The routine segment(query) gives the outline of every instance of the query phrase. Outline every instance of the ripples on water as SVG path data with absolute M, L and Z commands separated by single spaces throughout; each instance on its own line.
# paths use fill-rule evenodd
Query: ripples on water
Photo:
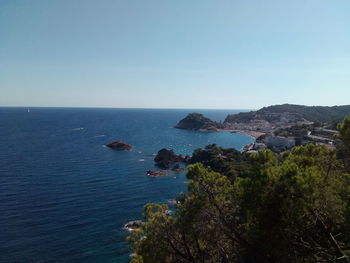
M 127 221 L 140 218 L 143 205 L 148 202 L 165 202 L 176 197 L 179 192 L 186 190 L 185 175 L 150 178 L 146 175 L 145 170 L 154 169 L 153 162 L 154 154 L 163 147 L 172 148 L 178 153 L 191 154 L 193 150 L 211 143 L 239 149 L 251 142 L 251 138 L 240 134 L 220 133 L 199 133 L 175 129 L 171 127 L 192 110 L 161 110 L 33 108 L 29 112 L 23 108 L 0 108 L 0 262 L 128 262 L 130 252 L 125 239 L 127 233 L 122 230 L 123 224 Z M 131 152 L 114 151 L 102 145 L 114 140 L 123 140 L 135 146 Z M 229 111 L 199 111 L 214 119 L 222 120 Z

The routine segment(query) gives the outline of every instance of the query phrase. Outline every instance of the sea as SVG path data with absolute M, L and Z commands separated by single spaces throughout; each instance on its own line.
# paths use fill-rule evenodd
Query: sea
M 142 219 L 143 206 L 149 202 L 166 203 L 171 199 L 175 199 L 180 192 L 186 192 L 187 184 L 185 172 L 156 178 L 147 177 L 146 170 L 156 169 L 153 159 L 158 150 L 165 148 L 173 149 L 176 153 L 189 155 L 196 149 L 214 143 L 220 146 L 240 149 L 254 140 L 250 137 L 242 134 L 225 132 L 205 133 L 175 129 L 174 125 L 188 114 L 195 111 L 217 121 L 223 121 L 228 113 L 237 113 L 238 110 L 134 109 L 78 108 L 32 108 L 0 107 L 0 262 L 12 263 L 16 262 L 102 262 L 106 263 L 129 262 L 131 251 L 126 239 L 128 232 L 123 229 L 123 225 L 130 220 Z M 121 140 L 133 145 L 132 151 L 115 151 L 103 145 L 117 140 Z

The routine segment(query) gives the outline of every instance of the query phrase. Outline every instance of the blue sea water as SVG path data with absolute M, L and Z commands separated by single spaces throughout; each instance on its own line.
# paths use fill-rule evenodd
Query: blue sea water
M 31 108 L 29 113 L 26 108 L 0 108 L 0 262 L 128 262 L 130 251 L 126 239 L 127 233 L 121 228 L 128 220 L 141 219 L 143 205 L 148 202 L 164 202 L 175 197 L 187 188 L 185 174 L 174 175 L 158 178 L 151 178 L 146 175 L 145 170 L 155 169 L 153 160 L 155 152 L 164 147 L 174 149 L 177 153 L 191 154 L 194 149 L 213 143 L 226 147 L 240 148 L 253 141 L 249 136 L 225 132 L 217 133 L 201 133 L 171 128 L 192 110 L 113 109 Z M 129 152 L 112 150 L 102 145 L 115 140 L 123 140 L 133 145 L 133 150 Z M 228 113 L 234 113 L 238 111 L 214 110 L 195 110 L 215 120 L 223 120 Z

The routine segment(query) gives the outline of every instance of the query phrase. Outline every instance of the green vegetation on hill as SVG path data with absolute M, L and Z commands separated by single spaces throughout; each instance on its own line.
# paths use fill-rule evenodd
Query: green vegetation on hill
M 207 129 L 215 129 L 218 125 L 219 124 L 205 117 L 201 114 L 197 113 L 192 113 L 190 114 L 189 114 L 176 125 L 175 128 L 184 129 L 194 130 Z
M 193 153 L 191 161 L 192 164 L 198 163 L 202 163 L 205 167 L 209 167 L 214 171 L 225 175 L 232 180 L 236 177 L 244 177 L 248 175 L 252 168 L 251 162 L 248 154 L 242 153 L 234 149 L 224 149 L 213 144 L 207 146 L 203 149 L 196 149 Z
M 296 262 L 349 262 L 350 242 L 350 171 L 347 163 L 350 150 L 350 117 L 339 126 L 342 143 L 340 149 L 334 150 L 312 144 L 296 147 L 282 154 L 276 154 L 268 150 L 264 150 L 250 156 L 233 150 L 222 149 L 214 145 L 209 146 L 202 150 L 195 150 L 193 157 L 198 163 L 190 166 L 187 176 L 189 180 L 188 193 L 179 195 L 176 213 L 172 216 L 167 215 L 167 205 L 147 204 L 144 209 L 145 222 L 128 237 L 134 251 L 132 262 L 156 263 L 161 262 L 279 262 L 283 263 Z
M 338 125 L 339 133 L 338 139 L 339 138 L 340 139 L 342 143 L 338 146 L 338 155 L 339 159 L 343 160 L 346 169 L 350 171 L 350 116 L 344 119 L 344 122 Z
M 346 115 L 350 115 L 350 105 L 342 106 L 334 106 L 330 107 L 322 106 L 308 106 L 288 104 L 284 104 L 282 105 L 276 105 L 263 108 L 257 111 L 245 112 L 240 113 L 232 115 L 228 115 L 224 122 L 248 122 L 255 119 L 258 119 L 270 121 L 275 121 L 279 119 L 282 114 L 288 113 L 292 116 L 298 118 L 302 118 L 309 121 L 316 122 L 329 123 L 342 121 Z
M 310 130 L 312 132 L 314 129 L 315 128 L 311 125 L 296 125 L 290 127 L 281 129 L 277 129 L 274 133 L 276 136 L 291 137 L 302 137 L 307 135 Z

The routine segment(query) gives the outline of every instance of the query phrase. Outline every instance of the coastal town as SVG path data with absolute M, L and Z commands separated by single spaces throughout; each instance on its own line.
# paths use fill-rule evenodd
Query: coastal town
M 215 122 L 198 113 L 193 113 L 189 114 L 176 125 L 175 128 L 192 130 L 204 132 L 223 132 L 242 133 L 253 137 L 255 142 L 244 147 L 244 151 L 248 153 L 253 153 L 263 149 L 270 149 L 276 152 L 281 152 L 293 148 L 294 146 L 305 145 L 311 143 L 318 145 L 324 145 L 331 148 L 337 143 L 337 137 L 336 122 L 344 117 L 340 112 L 332 122 L 321 118 L 309 116 L 309 111 L 315 110 L 311 107 L 295 105 L 278 105 L 268 107 L 257 111 L 245 112 L 227 116 L 224 122 Z M 300 107 L 306 107 L 301 112 Z M 280 108 L 289 108 L 282 110 Z

